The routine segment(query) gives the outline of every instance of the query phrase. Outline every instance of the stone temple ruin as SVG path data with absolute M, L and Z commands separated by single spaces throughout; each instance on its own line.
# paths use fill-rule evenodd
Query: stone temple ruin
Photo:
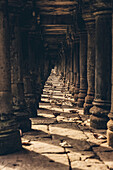
M 10 170 L 14 169 L 19 170 L 81 170 L 104 170 L 113 169 L 113 90 L 112 86 L 113 82 L 113 48 L 113 4 L 112 0 L 16 0 L 0 0 L 0 170 Z

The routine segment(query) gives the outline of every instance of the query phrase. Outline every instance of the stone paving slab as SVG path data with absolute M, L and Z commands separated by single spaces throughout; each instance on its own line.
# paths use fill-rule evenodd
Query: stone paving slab
M 41 154 L 47 157 L 55 162 L 57 162 L 65 165 L 68 167 L 65 169 L 69 170 L 69 164 L 68 159 L 66 154 Z M 62 167 L 61 168 L 62 170 Z
M 51 142 L 49 141 L 48 143 L 40 141 L 31 141 L 30 143 L 32 144 L 29 146 L 25 146 L 25 148 L 31 151 L 33 151 L 37 153 L 45 153 L 43 154 L 48 153 L 52 153 L 50 154 L 55 153 L 64 153 L 64 149 L 62 147 L 58 146 L 57 145 L 54 140 L 54 143 L 53 141 Z
M 56 122 L 56 119 L 52 117 L 53 118 L 49 117 L 51 118 L 40 116 L 36 117 L 38 118 L 31 118 L 32 124 L 34 125 L 38 124 L 36 125 L 43 124 L 52 124 Z
M 89 158 L 94 158 L 95 157 L 95 153 L 92 151 L 81 151 L 77 152 L 72 152 L 68 153 L 69 158 L 71 162 L 78 161 L 84 161 Z
M 108 170 L 107 166 L 103 164 L 100 164 L 99 162 L 99 164 L 94 161 L 96 160 L 92 160 L 92 162 L 82 161 L 75 161 L 71 163 L 72 170 Z
M 108 166 L 109 166 L 110 169 L 113 169 L 113 151 L 111 152 L 97 152 L 97 155 L 101 158 L 99 159 L 103 160 L 104 163 Z
M 39 130 L 46 133 L 49 133 L 49 130 L 48 127 L 49 129 L 48 125 L 32 125 L 32 129 L 36 130 L 40 131 Z
M 74 125 L 67 123 L 68 124 L 63 123 L 63 124 L 50 125 L 50 134 L 53 134 L 60 135 L 68 137 L 72 139 L 77 139 L 75 140 L 80 139 L 78 140 L 82 139 L 86 140 L 87 138 L 83 133 L 83 132 L 79 130 L 79 128 L 75 125 L 77 124 L 72 124 Z
M 62 166 L 62 170 L 69 170 L 68 165 L 61 163 L 57 161 L 57 162 L 54 161 L 46 155 L 40 154 L 33 151 L 30 151 L 26 149 L 20 152 L 6 156 L 0 156 L 0 160 L 2 163 L 2 164 L 0 168 L 3 168 L 0 170 L 15 170 L 13 169 L 18 170 L 49 170 L 53 169 L 54 170 L 59 170 Z M 66 159 L 65 161 L 67 161 Z

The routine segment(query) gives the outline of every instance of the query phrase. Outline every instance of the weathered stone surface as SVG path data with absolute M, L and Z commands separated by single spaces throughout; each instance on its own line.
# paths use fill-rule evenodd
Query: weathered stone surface
M 33 151 L 37 153 L 42 153 L 46 154 L 47 153 L 52 153 L 50 154 L 55 153 L 64 153 L 64 149 L 61 147 L 56 145 L 59 145 L 57 144 L 56 143 L 57 142 L 58 144 L 57 140 L 56 142 L 55 141 L 51 142 L 49 140 L 49 143 L 38 141 L 31 141 L 30 143 L 32 144 L 29 146 L 24 146 L 24 148 L 29 149 L 31 151 Z
M 49 131 L 49 126 L 47 125 L 32 125 L 32 129 L 37 130 L 44 131 L 42 132 L 48 133 Z
M 42 124 L 51 124 L 55 122 L 57 120 L 54 118 L 47 118 L 46 116 L 46 118 L 42 116 L 38 116 L 37 118 L 31 118 L 32 124 L 36 125 L 37 123 L 37 125 Z
M 69 168 L 69 164 L 68 159 L 66 154 L 41 154 L 43 155 L 49 158 L 49 159 L 55 161 L 53 162 L 57 162 L 65 165 L 68 167 L 66 169 L 68 170 Z
M 61 166 L 63 170 L 69 170 L 68 165 L 64 164 L 65 163 L 60 163 L 60 161 L 58 162 L 59 161 L 54 161 L 46 155 L 36 153 L 25 149 L 20 152 L 10 155 L 10 158 L 8 154 L 8 156 L 4 156 L 0 157 L 0 159 L 2 163 L 2 165 L 0 165 L 3 170 L 14 170 L 12 169 L 23 170 L 30 169 L 35 170 L 39 169 L 40 170 L 48 170 L 52 169 L 57 170 L 61 168 Z M 58 157 L 57 160 L 59 160 Z
M 84 161 L 90 158 L 95 157 L 95 156 L 94 152 L 90 151 L 82 151 L 78 152 L 72 152 L 68 153 L 69 158 L 71 162 L 78 161 Z
M 75 161 L 71 163 L 72 169 L 74 170 L 79 169 L 90 170 L 94 169 L 92 170 L 98 170 L 96 169 L 101 170 L 108 170 L 107 166 L 103 164 L 87 163 L 89 162 L 79 161 Z
M 71 152 L 84 151 L 88 151 L 92 150 L 91 147 L 87 141 L 85 140 L 79 139 L 81 140 L 72 140 L 68 139 L 66 140 L 70 145 L 71 143 L 72 148 L 66 148 L 67 153 L 68 151 L 70 152 L 73 151 Z
M 92 147 L 94 151 L 94 152 L 98 153 L 96 152 L 109 152 L 113 151 L 113 148 L 109 147 L 108 148 L 107 142 L 99 145 L 97 143 L 97 146 L 93 147 Z
M 111 169 L 113 169 L 113 151 L 108 152 L 110 151 L 106 152 L 98 152 L 97 154 L 100 158 L 105 164 L 106 165 Z
M 80 128 L 77 128 L 76 124 L 63 123 L 63 124 L 54 125 L 50 125 L 50 133 L 53 134 L 59 135 L 62 134 L 62 136 L 65 136 L 71 139 L 80 140 L 81 139 L 86 140 L 87 138 L 83 133 L 83 132 L 78 129 Z

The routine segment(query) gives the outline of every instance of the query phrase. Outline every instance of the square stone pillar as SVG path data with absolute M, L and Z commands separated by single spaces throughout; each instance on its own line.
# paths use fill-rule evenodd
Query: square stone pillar
M 13 113 L 12 104 L 11 85 L 11 70 L 10 66 L 9 47 L 9 34 L 8 29 L 9 31 L 8 24 L 8 18 L 6 8 L 7 10 L 7 5 L 5 0 L 3 1 L 4 0 L 0 1 L 0 155 L 10 153 L 21 149 L 21 143 L 20 134 L 18 130 L 17 121 L 16 123 L 16 118 Z
M 15 14 L 12 9 L 11 11 L 10 9 L 10 15 L 9 19 L 10 23 L 10 49 L 11 67 L 11 85 L 13 100 L 13 106 L 14 114 L 16 115 L 18 124 L 19 124 L 19 128 L 24 132 L 30 130 L 31 128 L 31 122 L 29 119 L 29 113 L 28 113 L 26 104 L 25 99 L 24 92 L 23 75 L 23 67 L 22 62 L 23 58 L 22 51 L 21 31 L 20 26 L 20 17 L 21 11 L 19 8 Z M 16 5 L 14 5 L 15 10 L 16 9 Z

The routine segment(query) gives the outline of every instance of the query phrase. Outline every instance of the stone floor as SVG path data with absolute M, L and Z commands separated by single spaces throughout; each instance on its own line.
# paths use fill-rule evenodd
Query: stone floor
M 32 118 L 32 130 L 29 132 L 23 134 L 22 139 L 22 143 L 23 149 L 19 152 L 3 156 L 0 156 L 0 170 L 14 170 L 12 169 L 19 170 L 104 170 L 113 169 L 113 148 L 107 147 L 106 130 L 96 130 L 89 127 L 90 123 L 89 116 L 83 115 L 83 109 L 79 109 L 73 105 L 74 101 L 72 96 L 68 93 L 67 87 L 63 87 L 63 83 L 58 76 L 51 74 L 46 83 L 43 92 L 41 100 L 38 111 L 38 118 Z

